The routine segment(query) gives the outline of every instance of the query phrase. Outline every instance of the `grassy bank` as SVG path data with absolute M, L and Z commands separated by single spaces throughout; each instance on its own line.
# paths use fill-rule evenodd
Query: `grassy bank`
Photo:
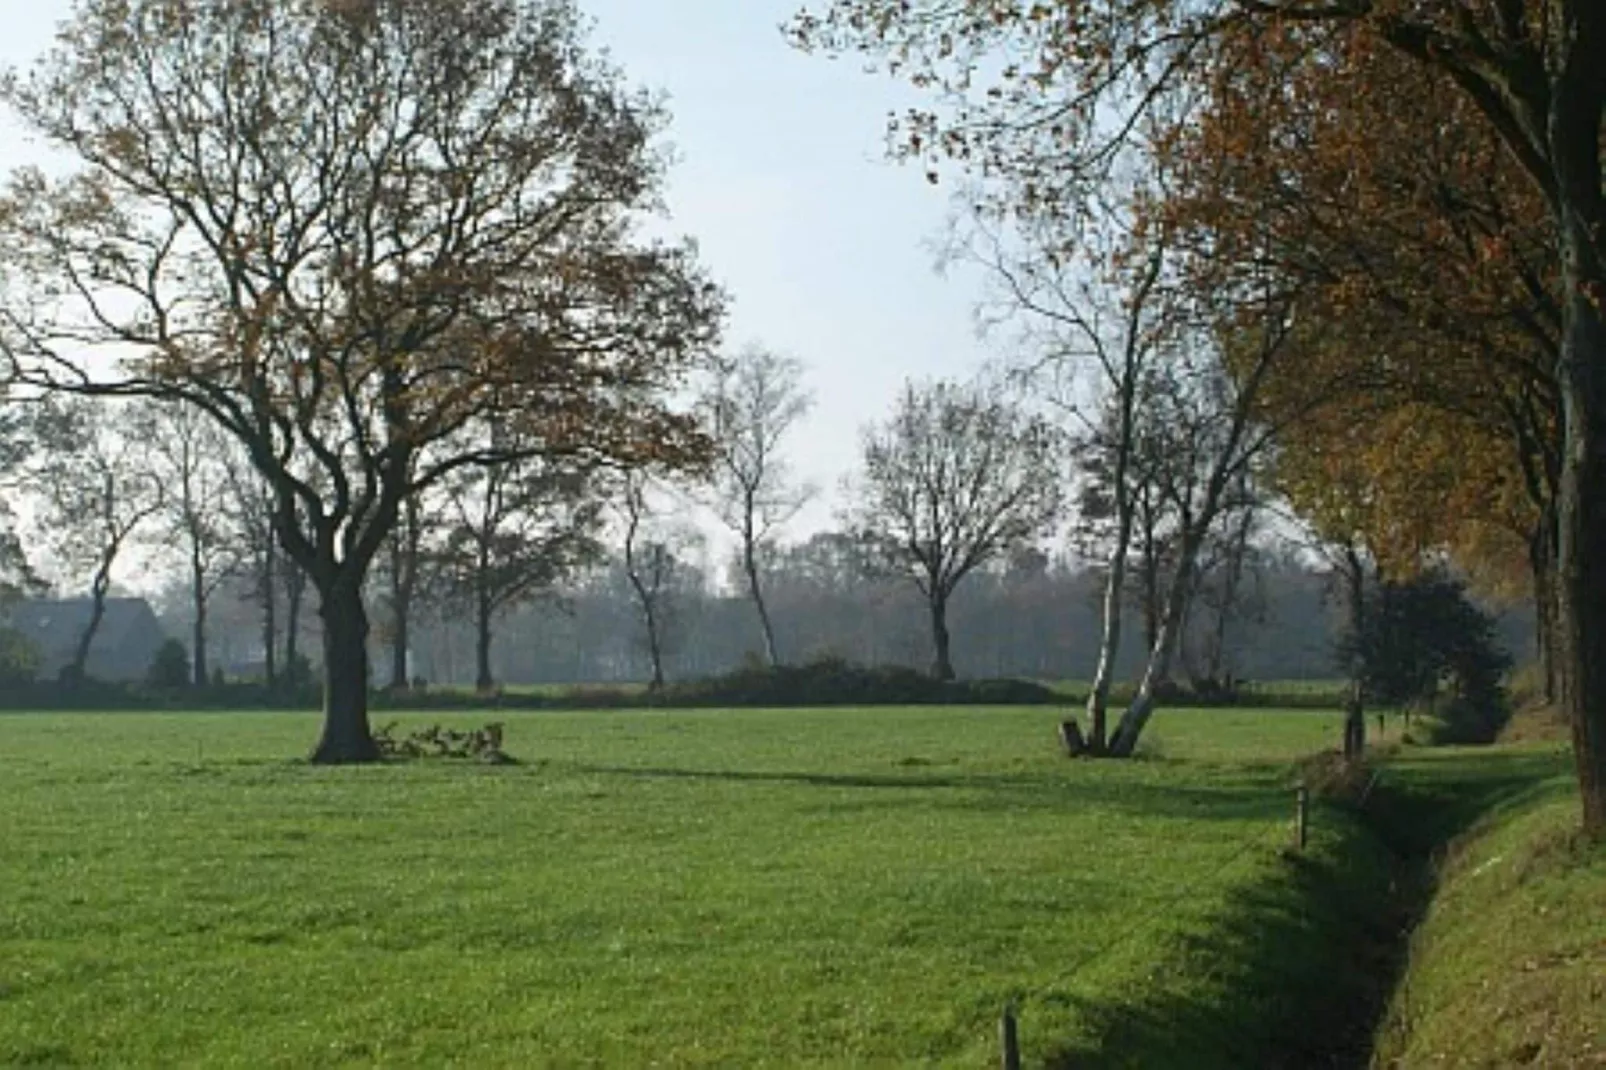
M 1333 739 L 1334 718 L 1317 712 L 1167 712 L 1155 724 L 1156 755 L 1133 763 L 1069 763 L 1056 750 L 1054 709 L 897 709 L 546 714 L 511 717 L 506 745 L 524 764 L 505 768 L 429 764 L 317 770 L 293 760 L 317 733 L 310 715 L 43 715 L 0 718 L 0 805 L 8 816 L 0 884 L 0 1064 L 485 1065 L 984 1065 L 996 1061 L 996 1017 L 1008 1002 L 1018 1006 L 1027 1061 L 1193 1066 L 1269 1065 L 1265 1057 L 1333 1043 L 1308 1015 L 1333 993 L 1329 957 L 1384 874 L 1359 829 L 1337 817 L 1320 823 L 1308 857 L 1286 859 L 1291 761 Z
M 1398 760 L 1387 773 L 1403 793 L 1417 797 L 1416 815 L 1431 815 L 1429 822 L 1403 815 L 1396 827 L 1424 842 L 1449 840 L 1437 876 L 1438 887 L 1412 943 L 1408 963 L 1378 1042 L 1377 1064 L 1404 1067 L 1606 1066 L 1606 847 L 1584 845 L 1578 838 L 1577 789 L 1565 748 L 1543 744 L 1424 752 Z M 1434 806 L 1420 807 L 1423 796 L 1434 799 Z

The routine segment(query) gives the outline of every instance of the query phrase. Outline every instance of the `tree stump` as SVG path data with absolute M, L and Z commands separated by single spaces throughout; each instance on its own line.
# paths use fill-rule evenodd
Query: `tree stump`
M 1060 740 L 1069 757 L 1075 758 L 1085 756 L 1090 753 L 1090 747 L 1081 730 L 1078 723 L 1074 720 L 1066 720 L 1061 723 L 1059 730 Z

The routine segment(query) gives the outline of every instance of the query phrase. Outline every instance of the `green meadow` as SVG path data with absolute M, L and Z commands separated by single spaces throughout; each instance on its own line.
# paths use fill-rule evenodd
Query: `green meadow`
M 1340 812 L 1320 813 L 1307 854 L 1287 858 L 1294 761 L 1336 739 L 1337 715 L 1317 712 L 1171 711 L 1157 717 L 1142 761 L 1067 762 L 1056 748 L 1053 708 L 897 708 L 893 709 L 527 713 L 505 718 L 513 767 L 426 762 L 362 768 L 313 768 L 298 760 L 317 734 L 314 716 L 282 713 L 0 715 L 0 1065 L 298 1066 L 997 1065 L 999 1013 L 1015 1006 L 1027 1064 L 1232 1066 L 1333 1041 L 1306 1012 L 1344 998 L 1326 960 L 1344 935 L 1341 915 L 1386 887 L 1386 860 Z M 479 724 L 487 718 L 414 715 L 401 724 Z

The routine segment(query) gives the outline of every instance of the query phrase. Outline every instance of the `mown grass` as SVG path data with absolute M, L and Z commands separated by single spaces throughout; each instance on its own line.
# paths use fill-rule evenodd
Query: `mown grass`
M 1055 749 L 1053 709 L 898 709 L 534 714 L 508 718 L 508 749 L 524 764 L 501 768 L 432 763 L 324 770 L 293 760 L 315 737 L 316 719 L 302 714 L 0 715 L 0 1064 L 239 1065 L 984 1065 L 995 1062 L 997 1014 L 1016 1003 L 1028 1062 L 1192 1067 L 1266 1065 L 1265 1054 L 1320 1043 L 1299 1002 L 1332 995 L 1329 951 L 1386 880 L 1386 866 L 1352 824 L 1334 814 L 1302 861 L 1286 860 L 1290 762 L 1334 739 L 1335 718 L 1318 712 L 1169 711 L 1156 720 L 1151 757 L 1132 763 L 1067 763 Z
M 1430 907 L 1412 942 L 1409 959 L 1379 1040 L 1377 1066 L 1536 1067 L 1606 1066 L 1606 848 L 1580 840 L 1577 785 L 1566 748 L 1542 743 L 1491 748 L 1412 752 L 1393 763 L 1385 775 L 1409 796 L 1436 795 L 1435 804 L 1417 810 L 1437 818 L 1432 826 L 1403 820 L 1397 826 L 1429 842 L 1452 836 Z

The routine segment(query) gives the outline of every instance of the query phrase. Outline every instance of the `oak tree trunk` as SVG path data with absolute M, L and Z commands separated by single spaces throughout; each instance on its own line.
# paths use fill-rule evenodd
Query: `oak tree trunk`
M 369 626 L 359 587 L 355 583 L 338 581 L 328 589 L 320 590 L 320 616 L 323 626 L 324 675 L 324 720 L 322 736 L 310 758 L 315 764 L 348 764 L 378 761 L 381 756 L 371 734 L 368 716 L 368 683 L 367 642 Z
M 1586 834 L 1606 840 L 1606 328 L 1601 305 L 1606 302 L 1606 274 L 1588 247 L 1587 236 L 1575 233 L 1564 245 L 1564 281 L 1569 297 L 1562 351 L 1562 388 L 1566 435 L 1557 507 L 1559 531 L 1556 578 L 1558 600 L 1557 651 L 1561 662 L 1562 704 L 1570 719 Z

